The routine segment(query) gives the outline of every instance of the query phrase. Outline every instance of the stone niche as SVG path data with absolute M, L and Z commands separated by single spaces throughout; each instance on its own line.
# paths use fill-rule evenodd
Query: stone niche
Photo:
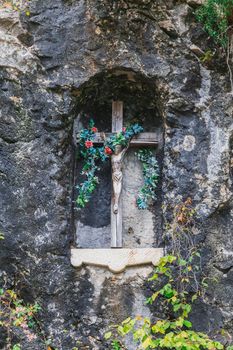
M 100 132 L 112 132 L 112 101 L 123 101 L 123 127 L 137 122 L 144 127 L 144 132 L 156 133 L 157 144 L 150 147 L 156 156 L 160 167 L 160 179 L 157 191 L 157 201 L 146 210 L 139 210 L 136 205 L 136 199 L 138 191 L 143 184 L 142 165 L 138 160 L 135 152 L 144 146 L 130 147 L 125 156 L 123 165 L 122 206 L 122 248 L 128 251 L 139 248 L 155 248 L 162 247 L 162 211 L 161 172 L 163 161 L 163 120 L 158 92 L 156 86 L 156 81 L 145 77 L 132 71 L 124 70 L 116 70 L 101 73 L 93 77 L 82 86 L 80 90 L 74 92 L 77 96 L 77 101 L 73 131 L 74 148 L 73 195 L 73 225 L 76 248 L 82 249 L 95 254 L 91 249 L 104 249 L 104 253 L 108 254 L 111 247 L 111 194 L 112 190 L 111 177 L 111 162 L 101 163 L 101 169 L 98 173 L 100 182 L 90 201 L 84 209 L 78 210 L 75 203 L 77 195 L 76 187 L 84 178 L 80 175 L 83 164 L 82 160 L 78 158 L 78 151 L 77 134 L 83 127 L 87 127 L 91 118 L 95 121 L 95 125 Z M 150 252 L 145 250 L 145 255 Z M 109 254 L 117 254 L 113 252 Z

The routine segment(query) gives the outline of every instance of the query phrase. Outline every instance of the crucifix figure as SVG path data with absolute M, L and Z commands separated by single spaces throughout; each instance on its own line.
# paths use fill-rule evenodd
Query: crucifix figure
M 115 152 L 111 156 L 112 178 L 112 188 L 111 211 L 111 248 L 122 248 L 122 198 L 121 194 L 122 190 L 123 176 L 122 170 L 124 157 L 127 151 L 128 147 L 149 146 L 156 146 L 159 142 L 159 133 L 143 132 L 133 138 L 130 142 L 129 146 L 124 148 L 120 145 L 116 145 Z M 112 133 L 106 133 L 107 137 L 114 133 L 121 132 L 123 128 L 123 102 L 119 101 L 112 101 Z M 97 133 L 94 143 L 103 143 L 103 133 Z
M 112 209 L 114 214 L 118 214 L 118 206 L 122 188 L 122 183 L 123 175 L 122 173 L 123 159 L 126 152 L 127 148 L 122 149 L 121 145 L 117 145 L 114 152 L 111 157 L 112 172 L 112 176 L 113 196 L 113 205 Z

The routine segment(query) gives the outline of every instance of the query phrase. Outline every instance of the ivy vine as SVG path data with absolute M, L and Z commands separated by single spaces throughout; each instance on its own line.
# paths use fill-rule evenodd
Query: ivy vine
M 158 163 L 151 150 L 147 149 L 143 149 L 136 152 L 138 159 L 142 162 L 143 168 L 144 184 L 142 188 L 140 189 L 139 194 L 137 200 L 137 205 L 139 209 L 144 209 L 148 208 L 148 206 L 151 200 L 156 200 L 156 193 L 155 191 L 157 187 L 159 175 L 159 168 Z

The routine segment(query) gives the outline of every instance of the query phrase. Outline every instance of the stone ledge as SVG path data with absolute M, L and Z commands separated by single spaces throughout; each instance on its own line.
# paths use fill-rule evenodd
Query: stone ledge
M 156 265 L 164 254 L 163 248 L 141 248 L 129 249 L 123 248 L 101 249 L 82 249 L 73 248 L 71 251 L 71 264 L 75 267 L 80 267 L 83 265 L 92 265 L 104 267 L 108 267 L 111 272 L 115 273 L 119 273 L 125 270 L 126 267 L 135 266 L 149 265 L 151 264 Z

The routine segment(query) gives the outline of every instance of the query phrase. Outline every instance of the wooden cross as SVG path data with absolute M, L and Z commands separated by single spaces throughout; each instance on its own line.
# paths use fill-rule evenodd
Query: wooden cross
M 118 206 L 118 210 L 115 214 L 113 210 L 114 203 L 114 199 L 113 190 L 112 188 L 111 205 L 111 248 L 122 248 L 122 196 L 120 196 Z M 108 137 L 112 135 L 122 131 L 123 127 L 123 101 L 112 101 L 112 133 L 105 133 L 106 137 Z M 158 133 L 147 132 L 143 132 L 133 137 L 130 143 L 130 146 L 138 147 L 139 146 L 153 146 L 158 145 L 159 141 L 159 137 Z M 93 143 L 103 143 L 103 138 L 101 132 L 96 133 L 96 137 Z

